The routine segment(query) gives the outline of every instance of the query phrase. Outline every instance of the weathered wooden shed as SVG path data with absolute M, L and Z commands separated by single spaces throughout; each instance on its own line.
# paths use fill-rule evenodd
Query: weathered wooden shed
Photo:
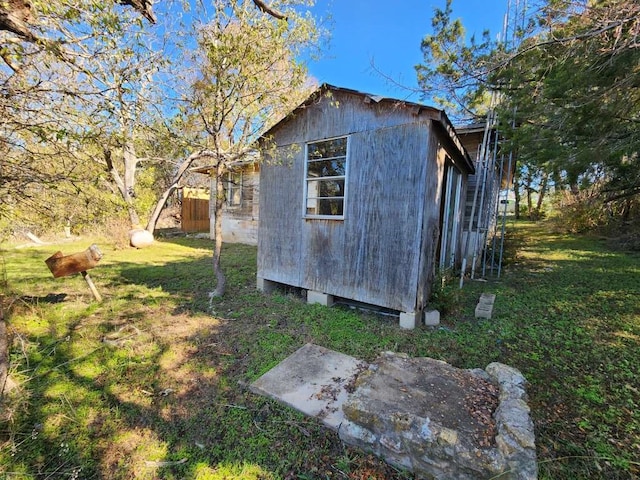
M 426 308 L 437 269 L 452 267 L 460 260 L 462 220 L 467 176 L 475 170 L 444 111 L 416 103 L 386 98 L 324 84 L 288 116 L 269 130 L 261 140 L 263 159 L 260 175 L 260 210 L 258 244 L 258 289 L 269 290 L 279 283 L 307 290 L 308 300 L 331 304 L 336 297 L 378 306 L 400 312 L 401 325 L 411 328 L 420 320 Z

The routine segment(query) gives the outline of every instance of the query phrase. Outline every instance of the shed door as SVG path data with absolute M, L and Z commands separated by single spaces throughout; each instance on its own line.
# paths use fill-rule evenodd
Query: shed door
M 446 173 L 444 196 L 444 207 L 442 219 L 440 253 L 440 269 L 443 270 L 454 266 L 456 259 L 456 249 L 459 235 L 461 218 L 460 211 L 460 203 L 462 180 L 462 174 L 449 162 L 447 162 Z

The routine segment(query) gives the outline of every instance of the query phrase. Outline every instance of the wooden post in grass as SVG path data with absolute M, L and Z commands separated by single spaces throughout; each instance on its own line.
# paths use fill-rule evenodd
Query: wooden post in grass
M 102 301 L 102 298 L 86 270 L 94 268 L 102 257 L 102 254 L 97 246 L 93 244 L 84 251 L 75 254 L 64 256 L 62 252 L 58 251 L 48 258 L 45 262 L 55 278 L 71 275 L 75 273 L 81 273 L 88 285 L 92 293 L 97 301 Z

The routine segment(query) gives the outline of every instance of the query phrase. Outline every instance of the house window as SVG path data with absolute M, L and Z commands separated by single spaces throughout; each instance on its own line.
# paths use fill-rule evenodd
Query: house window
M 226 198 L 228 206 L 240 206 L 242 202 L 242 194 L 243 178 L 242 173 L 229 172 L 227 178 L 227 192 Z
M 348 143 L 348 137 L 341 137 L 328 140 L 308 143 L 306 147 L 305 190 L 305 216 L 313 218 L 343 218 L 344 212 Z

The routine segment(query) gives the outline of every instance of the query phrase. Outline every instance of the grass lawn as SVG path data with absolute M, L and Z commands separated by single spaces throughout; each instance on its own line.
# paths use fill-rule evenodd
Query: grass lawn
M 0 479 L 409 479 L 412 475 L 398 471 L 364 452 L 344 446 L 337 437 L 316 421 L 248 391 L 245 386 L 308 341 L 370 361 L 385 349 L 441 359 L 459 367 L 483 367 L 496 360 L 519 368 L 530 382 L 528 391 L 536 430 L 541 479 L 631 479 L 640 475 L 640 254 L 611 251 L 598 239 L 552 234 L 542 225 L 521 222 L 510 229 L 506 264 L 500 281 L 467 282 L 463 290 L 447 286 L 438 299 L 449 308 L 440 327 L 401 331 L 395 319 L 334 307 L 309 306 L 287 293 L 264 295 L 255 290 L 256 248 L 226 244 L 222 261 L 228 276 L 227 294 L 210 305 L 207 294 L 212 288 L 209 240 L 164 238 L 145 250 L 116 249 L 106 241 L 96 241 L 105 255 L 91 275 L 105 301 L 96 304 L 84 280 L 78 276 L 53 279 L 43 260 L 59 249 L 68 254 L 86 249 L 92 240 L 22 249 L 6 247 L 2 254 L 6 281 L 3 303 L 11 336 L 11 377 L 20 384 L 0 405 Z M 492 321 L 477 321 L 472 316 L 480 292 L 497 294 Z

